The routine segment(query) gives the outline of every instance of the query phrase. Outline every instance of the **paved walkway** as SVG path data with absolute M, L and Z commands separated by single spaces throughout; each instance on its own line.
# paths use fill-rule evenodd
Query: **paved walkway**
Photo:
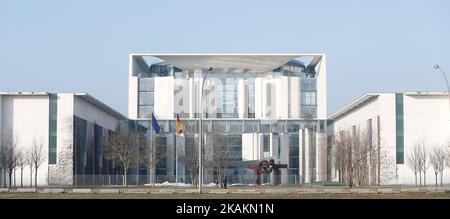
M 257 188 L 247 187 L 223 189 L 219 188 L 204 188 L 202 192 L 212 194 L 350 194 L 354 193 L 361 194 L 382 194 L 405 193 L 434 193 L 438 192 L 443 193 L 445 192 L 450 193 L 450 186 L 440 187 L 386 187 L 365 187 L 349 189 L 342 187 L 261 187 Z M 112 194 L 125 193 L 164 194 L 183 193 L 198 193 L 198 188 L 185 188 L 163 187 L 130 187 L 126 188 L 120 187 L 115 187 L 108 188 L 104 187 L 88 188 L 75 188 L 69 187 L 63 188 L 59 187 L 41 187 L 39 188 L 0 188 L 0 193 L 8 193 L 6 192 L 16 193 L 84 193 L 88 194 L 93 193 L 108 193 Z

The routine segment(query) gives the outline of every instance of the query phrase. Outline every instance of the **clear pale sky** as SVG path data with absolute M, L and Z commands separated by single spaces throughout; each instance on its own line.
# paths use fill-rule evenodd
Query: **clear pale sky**
M 442 76 L 431 67 L 437 62 L 450 75 L 450 0 L 396 1 L 388 0 L 366 1 L 312 1 L 263 1 L 226 0 L 220 1 L 197 0 L 125 1 L 98 1 L 0 0 L 0 91 L 87 92 L 121 112 L 127 114 L 128 78 L 128 53 L 170 52 L 284 52 L 327 53 L 328 115 L 368 91 L 398 92 L 422 90 L 435 91 L 445 91 L 445 86 Z

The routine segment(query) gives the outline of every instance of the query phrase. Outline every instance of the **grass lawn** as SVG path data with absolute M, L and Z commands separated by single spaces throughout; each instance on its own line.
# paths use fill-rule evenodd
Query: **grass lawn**
M 36 193 L 0 193 L 0 199 L 450 199 L 450 193 L 409 193 L 387 194 L 178 194 L 120 194 L 84 194 L 64 193 L 58 194 Z

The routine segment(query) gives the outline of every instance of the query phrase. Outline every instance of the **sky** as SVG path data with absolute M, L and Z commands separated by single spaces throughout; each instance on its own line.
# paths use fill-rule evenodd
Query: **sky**
M 128 87 L 128 53 L 220 52 L 259 53 L 325 53 L 327 57 L 327 111 L 329 116 L 353 100 L 367 92 L 444 91 L 446 87 L 442 75 L 432 68 L 434 64 L 438 64 L 450 75 L 450 0 L 397 0 L 357 1 L 345 0 L 337 1 L 311 0 L 307 1 L 269 0 L 249 1 L 239 0 L 177 0 L 143 1 L 81 0 L 77 1 L 49 0 L 31 1 L 15 0 L 0 0 L 0 91 L 87 92 L 122 113 L 127 115 Z

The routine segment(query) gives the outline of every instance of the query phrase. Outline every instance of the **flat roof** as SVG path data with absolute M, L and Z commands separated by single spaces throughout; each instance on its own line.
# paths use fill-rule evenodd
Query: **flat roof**
M 124 115 L 105 104 L 87 93 L 83 92 L 80 92 L 76 93 L 68 93 L 81 98 L 85 101 L 86 101 L 92 104 L 106 112 L 117 118 L 122 119 L 127 119 Z M 38 96 L 47 96 L 51 93 L 49 92 L 0 92 L 0 95 L 24 95 L 29 96 L 27 95 Z M 55 93 L 58 94 L 66 94 L 64 93 Z
M 444 92 L 430 91 L 408 91 L 410 92 L 405 92 L 404 95 L 409 96 L 448 96 L 448 92 Z
M 286 53 L 278 53 L 280 54 L 272 53 L 143 53 L 136 53 L 129 56 L 139 56 L 137 57 L 150 56 L 160 58 L 166 62 L 172 64 L 177 67 L 184 70 L 205 69 L 213 68 L 214 69 L 241 69 L 245 72 L 256 73 L 265 73 L 277 68 L 296 58 L 303 57 L 312 57 L 310 63 L 304 63 L 310 66 L 316 66 L 325 54 Z
M 50 93 L 46 92 L 31 92 L 33 91 L 29 92 L 28 91 L 26 92 L 0 92 L 0 95 L 37 95 L 35 96 L 44 95 L 46 96 Z
M 340 118 L 355 110 L 360 107 L 377 98 L 381 94 L 390 93 L 388 94 L 393 94 L 396 92 L 379 92 L 375 93 L 367 93 L 363 95 L 344 107 L 333 114 L 328 118 L 334 120 Z M 448 92 L 432 91 L 409 91 L 402 93 L 406 96 L 448 96 Z

